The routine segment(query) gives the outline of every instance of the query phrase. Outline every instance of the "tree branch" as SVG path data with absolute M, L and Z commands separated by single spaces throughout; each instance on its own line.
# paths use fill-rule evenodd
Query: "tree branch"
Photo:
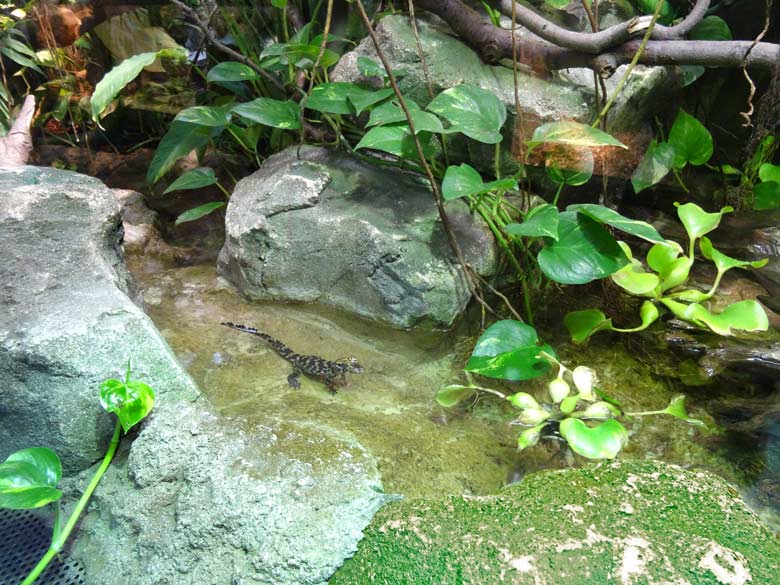
M 628 41 L 605 50 L 594 51 L 590 43 L 582 44 L 587 50 L 561 47 L 538 37 L 518 39 L 513 45 L 511 31 L 498 28 L 484 20 L 482 16 L 459 0 L 415 0 L 416 4 L 445 20 L 457 35 L 480 52 L 484 59 L 492 63 L 501 58 L 511 59 L 514 48 L 521 60 L 537 72 L 574 67 L 598 68 L 600 63 L 608 62 L 615 66 L 630 62 L 639 47 L 640 40 Z M 780 58 L 780 46 L 769 43 L 756 43 L 745 61 L 745 55 L 752 44 L 752 41 L 709 41 L 667 40 L 650 40 L 638 63 L 646 65 L 698 65 L 724 67 L 742 67 L 744 63 L 749 68 L 771 69 Z M 699 0 L 687 19 L 675 27 L 666 27 L 663 35 L 676 34 L 689 30 L 700 16 L 706 1 Z M 589 40 L 608 32 L 612 40 L 621 38 L 614 31 L 620 31 L 627 23 L 596 33 L 575 33 L 561 29 L 567 33 L 566 38 L 582 43 L 582 36 Z M 548 28 L 555 26 L 534 13 L 534 19 L 542 19 L 538 26 Z M 528 9 L 517 5 L 516 10 L 528 13 Z M 654 30 L 654 38 L 659 34 Z
M 515 3 L 515 17 L 520 24 L 539 37 L 558 46 L 588 53 L 597 54 L 623 43 L 635 33 L 647 28 L 639 25 L 643 18 L 635 18 L 598 32 L 583 32 L 571 31 L 558 26 L 519 3 Z M 688 16 L 680 24 L 670 27 L 655 25 L 651 39 L 679 39 L 689 32 L 704 16 L 709 6 L 709 0 L 698 0 Z M 511 17 L 513 0 L 501 0 L 499 9 L 506 15 Z

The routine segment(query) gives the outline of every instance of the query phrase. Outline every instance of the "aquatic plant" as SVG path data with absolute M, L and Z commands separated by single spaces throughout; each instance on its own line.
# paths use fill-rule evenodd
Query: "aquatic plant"
M 479 339 L 465 367 L 466 372 L 513 382 L 529 380 L 546 374 L 557 366 L 557 375 L 547 384 L 547 398 L 541 402 L 527 392 L 506 393 L 474 384 L 445 386 L 437 393 L 437 400 L 442 406 L 449 407 L 474 399 L 481 395 L 495 397 L 509 402 L 520 414 L 510 423 L 523 428 L 517 439 L 518 451 L 535 445 L 542 439 L 562 441 L 574 452 L 589 459 L 610 459 L 615 457 L 628 442 L 628 432 L 618 418 L 667 414 L 694 425 L 703 426 L 702 422 L 688 416 L 684 406 L 684 394 L 673 397 L 667 407 L 661 410 L 628 413 L 622 411 L 620 404 L 596 386 L 597 374 L 590 366 L 578 365 L 573 370 L 562 364 L 551 346 L 539 342 L 536 330 L 527 324 L 512 320 L 501 320 L 489 327 Z
M 98 484 L 106 471 L 117 449 L 122 431 L 126 433 L 150 412 L 154 403 L 154 390 L 145 383 L 131 379 L 131 370 L 128 362 L 125 380 L 110 379 L 101 384 L 99 394 L 100 405 L 108 412 L 116 414 L 117 418 L 112 438 L 102 461 L 65 524 L 61 525 L 60 500 L 63 494 L 57 487 L 62 475 L 61 461 L 54 451 L 45 447 L 36 447 L 19 450 L 9 456 L 0 466 L 0 508 L 19 510 L 38 508 L 53 503 L 54 524 L 51 544 L 46 553 L 21 584 L 30 585 L 40 576 L 54 557 L 61 551 Z
M 724 214 L 733 210 L 727 206 L 716 213 L 708 213 L 693 203 L 677 204 L 678 215 L 689 237 L 686 253 L 678 242 L 666 240 L 651 247 L 646 256 L 646 264 L 650 271 L 645 271 L 645 264 L 634 258 L 630 247 L 624 242 L 618 242 L 631 262 L 610 276 L 611 280 L 631 295 L 646 298 L 640 309 L 641 324 L 633 328 L 617 329 L 601 310 L 590 309 L 568 313 L 563 321 L 575 342 L 582 343 L 595 333 L 602 330 L 633 332 L 644 330 L 660 317 L 659 304 L 680 319 L 722 335 L 731 335 L 733 329 L 748 331 L 765 331 L 768 327 L 768 318 L 761 304 L 752 299 L 735 302 L 718 314 L 711 312 L 702 304 L 714 296 L 724 274 L 732 268 L 761 268 L 768 260 L 744 261 L 731 258 L 716 249 L 705 235 L 716 228 Z M 706 292 L 684 286 L 688 281 L 695 259 L 695 246 L 698 240 L 703 257 L 713 262 L 717 271 L 714 282 Z

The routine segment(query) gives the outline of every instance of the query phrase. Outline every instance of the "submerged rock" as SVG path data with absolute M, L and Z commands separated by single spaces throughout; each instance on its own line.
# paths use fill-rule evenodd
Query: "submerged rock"
M 423 320 L 450 326 L 471 298 L 460 268 L 454 259 L 439 219 L 433 197 L 424 179 L 395 169 L 381 168 L 337 152 L 312 147 L 292 148 L 269 158 L 259 171 L 239 182 L 232 194 L 226 216 L 226 241 L 219 258 L 219 271 L 252 300 L 274 300 L 324 303 L 369 318 L 381 320 L 397 327 L 409 327 Z M 470 214 L 466 203 L 454 201 L 446 205 L 450 222 L 467 260 L 482 276 L 495 272 L 497 254 L 492 234 L 478 216 Z
M 339 434 L 321 425 L 308 427 L 284 423 L 240 427 L 240 421 L 215 416 L 205 402 L 168 408 L 153 419 L 134 441 L 128 459 L 119 462 L 104 479 L 93 501 L 99 512 L 91 514 L 81 523 L 80 537 L 71 553 L 86 567 L 89 584 L 126 585 L 131 574 L 134 585 L 186 585 L 256 583 L 279 585 L 309 585 L 325 583 L 344 558 L 354 553 L 363 530 L 375 512 L 389 498 L 383 494 L 375 461 L 348 433 Z
M 0 326 L 0 459 L 19 449 L 34 446 L 48 446 L 58 452 L 67 473 L 83 469 L 104 455 L 115 421 L 98 404 L 98 386 L 110 377 L 122 377 L 130 359 L 135 379 L 142 379 L 154 388 L 160 401 L 193 399 L 199 394 L 192 380 L 180 366 L 148 317 L 128 297 L 130 285 L 119 254 L 121 235 L 119 207 L 112 192 L 98 180 L 67 171 L 30 167 L 0 172 Z
M 369 582 L 430 584 L 485 583 L 544 584 L 641 583 L 717 584 L 775 583 L 780 567 L 780 544 L 725 481 L 705 471 L 693 472 L 659 462 L 613 461 L 571 470 L 537 473 L 491 497 L 451 497 L 439 500 L 418 500 L 389 505 L 376 515 L 356 555 L 331 579 L 330 585 L 357 585 Z

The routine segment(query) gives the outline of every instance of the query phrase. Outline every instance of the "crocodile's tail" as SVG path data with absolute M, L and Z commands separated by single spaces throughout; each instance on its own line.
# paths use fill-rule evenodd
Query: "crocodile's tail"
M 260 337 L 264 340 L 283 358 L 288 359 L 295 354 L 294 352 L 280 341 L 271 336 L 252 327 L 247 326 L 230 322 L 222 322 L 221 325 L 225 326 Z

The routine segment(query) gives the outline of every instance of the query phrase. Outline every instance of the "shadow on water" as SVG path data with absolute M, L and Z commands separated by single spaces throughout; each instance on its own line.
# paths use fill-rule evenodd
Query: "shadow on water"
M 246 302 L 209 264 L 175 268 L 133 271 L 148 313 L 209 400 L 223 413 L 251 425 L 283 421 L 297 422 L 353 435 L 376 457 L 386 491 L 417 497 L 457 493 L 486 495 L 536 469 L 563 466 L 563 460 L 552 450 L 541 447 L 515 454 L 516 429 L 507 424 L 514 412 L 496 401 L 484 400 L 473 410 L 443 409 L 434 400 L 440 386 L 461 381 L 463 364 L 479 332 L 479 318 L 466 320 L 452 332 L 426 330 L 398 331 L 320 306 Z M 779 424 L 755 434 L 728 430 L 708 390 L 684 388 L 671 378 L 655 375 L 637 353 L 607 336 L 577 347 L 560 340 L 550 340 L 570 367 L 583 363 L 598 370 L 601 387 L 620 401 L 627 412 L 663 408 L 672 396 L 681 392 L 689 394 L 689 411 L 710 426 L 702 431 L 671 417 L 634 418 L 626 423 L 631 439 L 621 457 L 662 460 L 688 467 L 706 467 L 742 487 L 747 497 L 773 529 L 780 527 L 777 516 L 780 493 L 777 480 L 780 469 Z M 286 380 L 293 368 L 260 339 L 219 325 L 223 320 L 246 324 L 275 336 L 298 353 L 318 355 L 330 360 L 354 355 L 366 369 L 363 374 L 350 375 L 350 385 L 332 396 L 320 382 L 301 377 L 302 389 L 289 388 Z M 514 390 L 541 391 L 542 383 L 514 385 Z

